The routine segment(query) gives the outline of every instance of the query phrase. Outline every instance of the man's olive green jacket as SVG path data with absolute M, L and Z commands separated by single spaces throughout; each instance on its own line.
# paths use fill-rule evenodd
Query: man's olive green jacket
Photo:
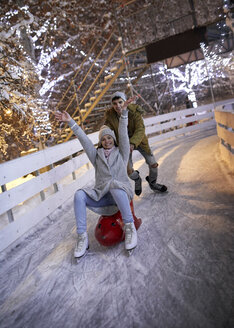
M 150 147 L 149 146 L 148 139 L 145 133 L 145 128 L 144 123 L 142 117 L 143 109 L 138 105 L 134 104 L 130 104 L 127 108 L 128 108 L 128 134 L 130 142 L 131 145 L 133 143 L 135 150 L 138 146 L 149 154 L 151 153 Z M 118 133 L 119 117 L 114 108 L 111 108 L 106 111 L 105 116 L 105 120 L 104 124 L 110 127 L 115 133 L 117 141 L 118 143 L 119 138 Z

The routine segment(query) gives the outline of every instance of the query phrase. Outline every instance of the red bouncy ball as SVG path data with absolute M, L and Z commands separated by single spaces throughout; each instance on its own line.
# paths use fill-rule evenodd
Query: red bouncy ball
M 100 217 L 95 230 L 95 236 L 101 245 L 106 246 L 111 246 L 116 244 L 124 240 L 123 222 L 119 211 L 117 213 L 111 216 L 102 216 Z
M 117 212 L 117 213 L 111 216 L 101 216 L 99 219 L 95 229 L 95 236 L 99 243 L 104 246 L 112 246 L 119 243 L 124 240 L 125 235 L 123 229 L 124 225 L 120 211 Z M 136 217 L 134 213 L 133 204 L 132 200 L 130 204 L 134 220 L 134 223 L 137 230 L 140 226 L 143 220 L 136 218 Z

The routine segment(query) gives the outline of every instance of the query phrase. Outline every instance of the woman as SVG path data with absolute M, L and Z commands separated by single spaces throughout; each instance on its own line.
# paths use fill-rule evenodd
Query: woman
M 77 227 L 78 239 L 76 247 L 74 251 L 74 255 L 77 259 L 83 256 L 88 248 L 88 240 L 86 220 L 86 206 L 99 214 L 107 215 L 113 214 L 120 210 L 123 219 L 125 232 L 125 249 L 129 251 L 137 246 L 137 234 L 130 206 L 130 201 L 133 197 L 133 191 L 127 173 L 127 165 L 129 157 L 130 147 L 127 129 L 128 121 L 128 113 L 127 109 L 128 104 L 135 100 L 135 98 L 131 98 L 123 104 L 119 121 L 119 144 L 117 147 L 114 131 L 104 125 L 100 130 L 98 148 L 96 149 L 90 140 L 83 131 L 70 116 L 67 112 L 56 112 L 55 116 L 57 120 L 67 122 L 70 127 L 78 138 L 84 149 L 88 157 L 95 169 L 95 185 L 93 189 L 83 188 L 76 191 L 74 199 L 74 207 Z

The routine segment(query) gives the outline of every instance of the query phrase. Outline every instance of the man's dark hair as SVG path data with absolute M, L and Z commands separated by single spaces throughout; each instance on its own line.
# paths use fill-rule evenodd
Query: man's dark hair
M 112 103 L 114 100 L 122 99 L 124 101 L 121 97 L 117 96 L 116 96 L 112 99 Z

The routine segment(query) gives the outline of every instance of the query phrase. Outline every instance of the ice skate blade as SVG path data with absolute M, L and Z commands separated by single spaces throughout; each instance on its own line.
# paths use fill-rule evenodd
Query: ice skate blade
M 136 247 L 133 248 L 128 250 L 126 250 L 128 258 L 129 257 L 130 257 L 135 249 Z
M 79 257 L 75 257 L 76 262 L 78 263 L 82 262 L 80 261 L 85 258 L 88 253 L 88 251 L 87 251 L 84 253 L 85 254 Z
M 78 264 L 85 256 L 86 258 L 86 256 L 88 253 L 89 247 L 88 247 L 83 255 L 79 257 L 74 256 L 75 259 Z

